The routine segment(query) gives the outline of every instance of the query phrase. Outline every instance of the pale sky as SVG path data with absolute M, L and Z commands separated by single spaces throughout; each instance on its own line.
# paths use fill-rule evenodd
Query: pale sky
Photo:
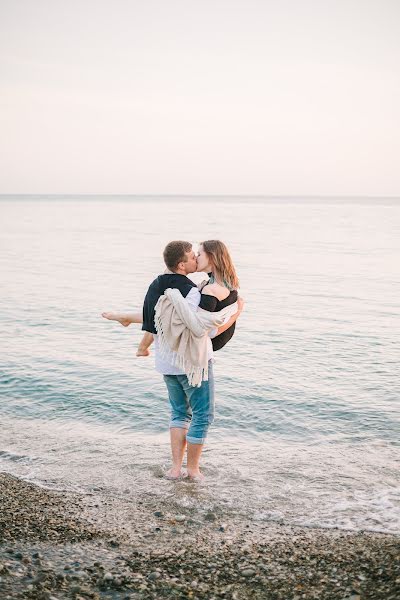
M 400 196 L 400 0 L 0 0 L 0 193 L 205 194 L 322 195 Z

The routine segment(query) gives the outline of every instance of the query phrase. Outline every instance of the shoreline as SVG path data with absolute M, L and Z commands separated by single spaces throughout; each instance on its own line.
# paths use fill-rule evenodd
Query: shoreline
M 294 600 L 317 598 L 321 600 L 394 600 L 400 596 L 400 536 L 380 533 L 352 532 L 335 529 L 316 529 L 246 520 L 237 516 L 222 517 L 209 511 L 203 519 L 194 518 L 188 507 L 184 513 L 174 505 L 173 486 L 183 484 L 171 484 L 171 494 L 162 500 L 148 495 L 129 502 L 122 499 L 91 494 L 63 493 L 45 489 L 5 473 L 0 474 L 0 599 L 29 598 L 40 600 L 103 598 L 127 599 L 189 598 L 193 600 L 226 599 L 239 600 L 248 598 Z

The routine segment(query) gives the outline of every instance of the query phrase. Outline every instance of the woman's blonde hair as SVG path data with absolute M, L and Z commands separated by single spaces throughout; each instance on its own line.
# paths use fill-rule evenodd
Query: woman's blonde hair
M 228 250 L 226 246 L 222 241 L 216 240 L 208 240 L 201 243 L 202 246 L 208 257 L 214 273 L 215 277 L 229 289 L 231 290 L 239 288 L 239 280 L 234 266 Z

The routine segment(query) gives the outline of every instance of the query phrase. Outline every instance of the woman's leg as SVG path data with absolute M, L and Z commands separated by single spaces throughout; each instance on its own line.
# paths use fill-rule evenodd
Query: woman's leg
M 109 320 L 114 320 L 119 322 L 126 327 L 133 323 L 143 323 L 143 316 L 142 312 L 132 313 L 127 313 L 107 312 L 103 312 L 101 316 Z
M 105 318 L 109 320 L 114 320 L 120 322 L 123 326 L 127 327 L 133 323 L 143 323 L 143 314 L 138 312 L 136 313 L 123 313 L 105 312 L 101 314 Z M 149 346 L 153 343 L 154 339 L 153 335 L 149 332 L 145 332 L 141 341 L 138 348 L 136 355 L 139 356 L 149 356 Z
M 145 331 L 145 332 L 139 345 L 137 351 L 136 356 L 149 356 L 150 354 L 149 349 L 148 349 L 153 342 L 154 340 L 153 334 L 149 332 Z

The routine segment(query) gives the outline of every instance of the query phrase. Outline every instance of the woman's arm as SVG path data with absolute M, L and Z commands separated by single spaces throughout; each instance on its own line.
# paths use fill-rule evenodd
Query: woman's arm
M 237 302 L 238 306 L 238 310 L 225 324 L 218 328 L 217 333 L 217 335 L 219 335 L 231 327 L 236 321 L 240 315 L 243 309 L 244 305 L 244 300 L 241 298 L 239 296 Z

